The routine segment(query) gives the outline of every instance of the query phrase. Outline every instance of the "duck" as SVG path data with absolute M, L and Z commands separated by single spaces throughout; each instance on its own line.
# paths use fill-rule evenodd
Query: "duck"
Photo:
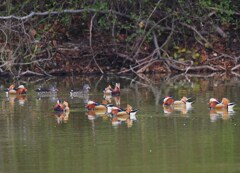
M 58 89 L 54 87 L 47 89 L 49 88 L 42 88 L 40 87 L 35 90 L 39 96 L 43 97 L 48 96 L 52 96 L 57 94 L 58 90 Z
M 57 112 L 68 112 L 69 114 L 70 110 L 69 105 L 67 101 L 65 101 L 58 99 L 56 105 L 54 106 L 54 110 Z
M 104 92 L 103 90 L 105 97 L 107 95 L 111 95 L 112 91 L 112 89 L 111 85 L 108 85 L 104 90 Z
M 13 84 L 12 83 L 6 91 L 6 93 L 7 97 L 9 93 L 10 94 L 22 95 L 27 93 L 27 88 L 24 87 L 24 85 L 20 85 L 17 87 Z
M 236 105 L 234 103 L 230 103 L 229 99 L 225 98 L 222 98 L 222 99 L 221 103 L 218 99 L 214 98 L 210 98 L 209 101 L 209 103 L 208 104 L 210 109 L 227 109 L 229 111 L 233 111 L 233 107 Z
M 85 107 L 89 110 L 94 110 L 97 115 L 102 115 L 111 113 L 111 110 L 113 106 L 113 104 L 106 104 L 108 105 L 101 104 L 97 102 L 91 100 L 89 101 L 88 102 Z
M 120 83 L 116 83 L 115 86 L 115 87 L 116 88 L 112 89 L 111 85 L 107 86 L 104 90 L 104 94 L 106 95 L 110 95 L 115 96 L 120 95 Z
M 180 107 L 191 106 L 192 102 L 191 103 L 190 98 L 185 97 L 185 96 L 180 99 L 182 100 L 177 100 L 175 101 L 172 97 L 166 96 L 163 101 L 163 106 L 174 106 L 175 108 Z
M 132 106 L 128 104 L 126 109 L 125 110 L 121 108 L 117 107 L 113 107 L 111 113 L 113 117 L 117 117 L 118 119 L 118 120 L 122 121 L 126 121 L 127 119 L 136 120 L 136 116 L 135 116 L 138 110 L 137 109 L 133 110 Z
M 115 88 L 113 89 L 111 94 L 115 96 L 120 95 L 120 83 L 116 83 L 115 86 Z
M 89 85 L 90 84 L 84 84 L 82 90 L 72 89 L 70 92 L 70 96 L 73 97 L 81 97 L 85 95 L 88 95 L 89 94 L 89 90 L 91 89 Z

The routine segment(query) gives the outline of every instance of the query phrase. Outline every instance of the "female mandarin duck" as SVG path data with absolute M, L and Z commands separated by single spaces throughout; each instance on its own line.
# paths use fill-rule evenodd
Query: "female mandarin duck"
M 85 95 L 88 95 L 89 94 L 89 90 L 91 89 L 89 85 L 90 84 L 84 84 L 82 90 L 72 89 L 70 92 L 70 96 L 73 97 L 81 97 Z
M 110 85 L 104 89 L 104 94 L 107 95 L 111 95 L 115 96 L 120 95 L 120 83 L 116 83 L 115 86 L 115 87 L 116 88 L 112 89 L 111 85 Z
M 24 85 L 20 85 L 17 87 L 16 88 L 14 84 L 13 84 L 11 85 L 10 85 L 6 92 L 7 96 L 9 94 L 15 94 L 20 95 L 28 93 L 27 92 L 27 88 L 24 87 Z
M 92 101 L 88 101 L 87 105 L 85 107 L 89 110 L 94 110 L 97 115 L 101 115 L 111 113 L 111 110 L 113 106 L 112 104 L 106 104 L 108 105 L 101 104 L 97 102 Z
M 38 88 L 35 90 L 39 96 L 44 97 L 45 96 L 49 96 L 56 95 L 58 91 L 58 89 L 54 87 L 50 87 L 52 88 Z
M 217 99 L 213 98 L 210 98 L 209 102 L 208 104 L 210 109 L 228 109 L 229 111 L 233 111 L 233 107 L 236 105 L 234 103 L 230 103 L 229 99 L 225 98 L 224 97 L 220 103 Z
M 54 110 L 60 112 L 70 112 L 70 110 L 68 102 L 60 100 L 58 100 L 56 105 L 54 106 Z

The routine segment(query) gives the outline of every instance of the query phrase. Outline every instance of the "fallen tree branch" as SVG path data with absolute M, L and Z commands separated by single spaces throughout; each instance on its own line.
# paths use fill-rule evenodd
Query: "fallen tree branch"
M 101 13 L 110 13 L 128 18 L 132 18 L 131 16 L 112 10 L 101 10 L 90 8 L 86 9 L 79 9 L 73 10 L 67 9 L 60 11 L 53 11 L 37 12 L 32 12 L 29 14 L 25 16 L 17 16 L 13 15 L 5 16 L 0 16 L 0 19 L 5 20 L 11 19 L 22 20 L 26 20 L 35 16 L 40 16 L 57 15 L 67 13 L 73 13 L 71 14 L 78 13 L 90 12 Z
M 200 33 L 201 32 L 198 32 L 196 28 L 193 26 L 189 25 L 185 23 L 183 23 L 181 22 L 180 24 L 194 31 L 203 41 L 209 45 L 210 45 L 210 44 L 207 39 L 203 37 Z
M 23 76 L 28 74 L 29 75 L 35 75 L 40 76 L 44 76 L 44 74 L 39 73 L 28 70 L 24 72 L 23 72 L 18 75 L 18 77 Z
M 240 68 L 240 64 L 237 65 L 230 70 L 233 71 L 234 71 Z

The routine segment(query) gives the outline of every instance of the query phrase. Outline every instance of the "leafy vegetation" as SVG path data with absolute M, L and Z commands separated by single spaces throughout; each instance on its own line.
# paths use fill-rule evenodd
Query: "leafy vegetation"
M 190 64 L 199 65 L 208 65 L 208 69 L 202 68 L 200 70 L 209 70 L 216 71 L 224 69 L 228 70 L 237 66 L 238 62 L 238 58 L 240 50 L 235 45 L 240 43 L 240 39 L 238 34 L 240 29 L 240 4 L 234 1 L 228 0 L 200 0 L 192 1 L 174 0 L 166 1 L 166 0 L 114 1 L 104 0 L 100 1 L 80 0 L 40 1 L 18 0 L 6 0 L 0 7 L 1 41 L 2 46 L 1 53 L 1 72 L 9 72 L 15 75 L 19 75 L 24 71 L 32 71 L 43 75 L 62 72 L 68 72 L 83 73 L 97 71 L 104 73 L 109 71 L 109 67 L 122 73 L 132 71 L 137 73 L 146 72 L 156 72 L 152 67 L 157 65 L 163 68 L 158 68 L 157 72 L 177 71 L 186 71 Z M 210 59 L 218 57 L 221 68 L 214 67 L 215 64 Z M 49 71 L 49 70 L 60 66 L 59 71 Z M 76 64 L 77 58 L 81 63 L 77 66 L 71 66 Z M 63 51 L 62 47 L 67 47 L 69 51 Z M 69 49 L 67 43 L 72 43 Z M 176 60 L 184 63 L 175 63 Z

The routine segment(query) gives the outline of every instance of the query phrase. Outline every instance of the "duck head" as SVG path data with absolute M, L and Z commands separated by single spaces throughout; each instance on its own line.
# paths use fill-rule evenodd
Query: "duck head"
M 85 107 L 89 110 L 94 109 L 96 107 L 97 103 L 93 101 L 88 101 L 87 105 Z
M 172 97 L 166 96 L 163 101 L 163 105 L 165 106 L 169 106 L 173 104 L 174 100 Z
M 84 94 L 89 93 L 90 88 L 91 89 L 89 85 L 90 84 L 84 84 L 83 89 L 83 93 L 86 93 Z
M 19 85 L 17 89 L 17 94 L 26 94 L 27 92 L 27 87 L 26 89 L 23 85 Z
M 112 88 L 110 84 L 109 86 L 104 89 L 104 93 L 107 94 L 111 94 L 112 92 Z
M 15 85 L 13 84 L 12 83 L 9 87 L 9 90 L 14 90 L 15 89 Z
M 121 111 L 121 109 L 115 106 L 113 108 L 112 106 L 111 113 L 113 115 L 117 115 L 117 113 Z
M 229 100 L 227 98 L 223 98 L 221 103 L 227 107 L 229 103 Z
M 187 97 L 182 97 L 181 101 L 185 103 L 189 100 L 188 99 Z
M 128 104 L 126 110 L 126 111 L 129 115 L 132 110 L 133 110 L 131 105 Z
M 216 107 L 216 105 L 220 103 L 217 99 L 213 98 L 210 98 L 209 103 L 208 104 L 210 109 L 212 109 Z

